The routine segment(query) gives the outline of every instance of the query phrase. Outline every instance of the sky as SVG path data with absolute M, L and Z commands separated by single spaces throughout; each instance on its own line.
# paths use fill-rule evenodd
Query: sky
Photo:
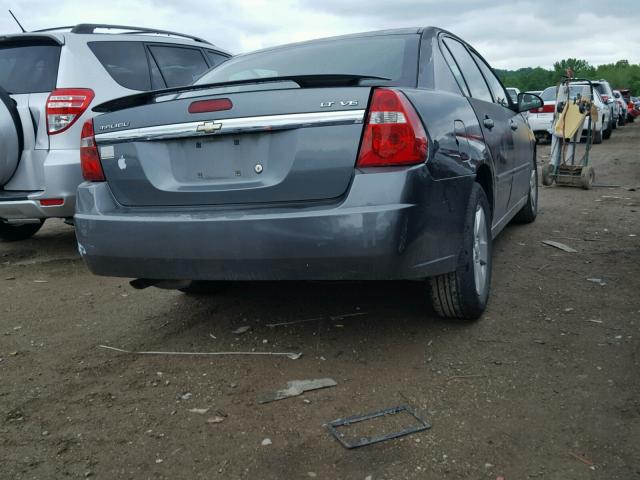
M 202 37 L 221 48 L 235 54 L 286 43 L 343 34 L 400 27 L 435 26 L 444 28 L 458 35 L 476 48 L 494 68 L 513 69 L 530 66 L 552 67 L 554 61 L 566 58 L 582 58 L 595 65 L 627 59 L 632 63 L 640 63 L 640 0 L 599 1 L 589 0 L 386 0 L 272 0 L 208 1 L 200 0 L 115 0 L 97 2 L 88 0 L 0 0 L 0 35 L 20 31 L 7 11 L 10 7 L 26 29 L 31 30 L 81 23 L 106 23 L 143 26 L 182 32 Z

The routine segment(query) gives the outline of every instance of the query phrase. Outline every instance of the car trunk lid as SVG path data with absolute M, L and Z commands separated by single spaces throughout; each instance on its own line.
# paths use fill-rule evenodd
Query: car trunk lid
M 183 93 L 150 103 L 108 113 L 94 118 L 94 129 L 105 176 L 117 201 L 126 206 L 167 206 L 252 204 L 333 199 L 342 195 L 347 189 L 353 174 L 363 127 L 364 114 L 371 90 L 371 86 L 341 86 L 300 88 L 296 82 L 285 80 L 264 84 L 225 86 L 209 90 Z M 193 113 L 207 106 L 231 108 Z M 192 107 L 197 101 L 201 108 Z

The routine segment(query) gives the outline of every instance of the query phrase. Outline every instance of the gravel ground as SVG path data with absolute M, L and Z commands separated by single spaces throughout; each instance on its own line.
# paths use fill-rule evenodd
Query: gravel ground
M 413 478 L 490 479 L 640 479 L 640 249 L 640 191 L 598 187 L 589 191 L 554 186 L 540 190 L 541 211 L 535 224 L 509 226 L 495 242 L 492 298 L 484 318 L 472 324 L 441 320 L 427 313 L 424 287 L 417 283 L 332 284 L 318 283 L 236 285 L 213 296 L 191 296 L 157 289 L 133 290 L 125 280 L 90 275 L 76 253 L 73 228 L 52 220 L 30 241 L 0 244 L 0 470 L 4 479 L 88 478 L 261 478 L 392 479 Z M 323 423 L 339 418 L 408 403 L 433 424 L 430 430 L 360 449 L 347 450 L 329 435 Z M 610 140 L 591 151 L 598 183 L 640 188 L 640 123 L 617 129 Z M 99 348 L 99 344 L 137 351 L 269 351 L 304 352 L 298 360 L 281 357 L 192 357 L 131 355 Z M 257 398 L 294 380 L 333 377 L 337 386 L 262 405 Z M 578 250 L 571 254 L 542 244 L 542 240 L 556 240 Z M 315 321 L 274 328 L 267 324 L 319 318 Z M 539 161 L 547 159 L 548 147 L 539 147 Z M 241 335 L 232 332 L 243 325 L 251 328 Z M 381 431 L 391 426 L 379 421 Z

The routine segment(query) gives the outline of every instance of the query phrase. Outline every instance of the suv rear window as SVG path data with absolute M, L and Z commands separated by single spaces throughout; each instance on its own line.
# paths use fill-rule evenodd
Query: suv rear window
M 419 35 L 403 35 L 370 36 L 330 40 L 279 47 L 255 53 L 233 57 L 200 78 L 197 83 L 201 84 L 254 79 L 269 77 L 281 77 L 303 75 L 347 74 L 382 77 L 400 83 L 415 85 L 418 56 L 418 45 Z
M 100 42 L 88 42 L 89 47 L 109 74 L 116 82 L 122 86 L 133 90 L 146 91 L 151 89 L 151 82 L 150 78 L 149 65 L 144 45 L 142 42 L 114 41 L 102 41 Z
M 53 91 L 56 86 L 60 52 L 60 47 L 56 45 L 36 45 L 32 44 L 26 45 L 14 44 L 4 45 L 0 44 L 0 86 L 10 94 L 40 93 Z

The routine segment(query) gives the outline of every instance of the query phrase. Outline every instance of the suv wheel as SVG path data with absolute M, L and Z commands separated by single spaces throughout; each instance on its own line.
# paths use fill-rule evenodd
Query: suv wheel
M 602 135 L 604 139 L 608 139 L 611 137 L 612 131 L 612 124 L 611 117 L 607 125 L 607 128 L 603 130 L 603 135 Z M 602 122 L 604 125 L 604 116 Z
M 603 141 L 603 128 L 601 124 L 601 128 L 599 130 L 595 130 L 592 132 L 593 136 L 593 144 L 601 144 Z
M 11 224 L 0 221 L 0 239 L 7 242 L 26 240 L 36 234 L 44 224 L 44 220 L 40 220 L 38 223 L 16 224 Z
M 465 220 L 462 249 L 459 256 L 457 269 L 453 272 L 428 279 L 428 288 L 433 308 L 440 316 L 452 318 L 472 320 L 479 318 L 486 308 L 489 295 L 492 269 L 491 211 L 484 191 L 478 183 L 474 183 L 469 200 Z

